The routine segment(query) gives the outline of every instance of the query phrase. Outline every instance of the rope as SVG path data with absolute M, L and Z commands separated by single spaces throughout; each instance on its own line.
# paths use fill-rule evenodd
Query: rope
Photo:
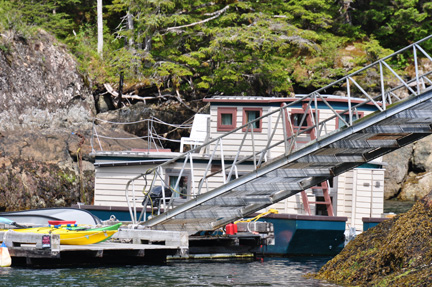
M 256 216 L 253 218 L 245 220 L 240 220 L 233 223 L 236 224 L 242 222 L 247 222 L 245 223 L 257 221 L 259 219 L 264 216 L 272 213 L 274 214 L 278 214 L 278 211 L 275 209 L 269 209 L 269 210 Z
M 123 125 L 136 124 L 146 122 L 153 122 L 165 125 L 172 127 L 181 128 L 191 128 L 192 125 L 190 124 L 182 124 L 178 125 L 169 123 L 167 123 L 155 117 L 151 117 L 151 119 L 145 119 L 137 121 L 131 122 L 115 122 L 98 118 L 94 118 L 95 121 L 98 121 L 110 124 Z
M 146 119 L 138 121 L 130 122 L 124 123 L 126 122 L 115 122 L 98 118 L 94 118 L 93 124 L 97 121 L 114 125 L 123 125 L 136 124 L 145 122 L 152 127 L 152 131 L 148 131 L 148 135 L 141 136 L 125 137 L 112 137 L 103 135 L 99 135 L 96 130 L 96 126 L 95 123 L 93 128 L 96 134 L 96 138 L 98 139 L 100 146 L 100 139 L 113 140 L 152 140 L 156 146 L 155 141 L 159 141 L 159 145 L 162 146 L 161 141 L 164 141 L 176 143 L 180 143 L 182 140 L 171 139 L 153 132 L 153 125 L 154 123 L 163 125 L 175 128 L 171 131 L 164 134 L 166 135 L 178 129 L 190 129 L 192 126 L 192 124 L 187 124 L 183 123 L 178 125 L 179 124 L 173 124 L 167 123 L 155 117 L 151 117 L 150 119 Z M 94 148 L 92 144 L 92 151 Z

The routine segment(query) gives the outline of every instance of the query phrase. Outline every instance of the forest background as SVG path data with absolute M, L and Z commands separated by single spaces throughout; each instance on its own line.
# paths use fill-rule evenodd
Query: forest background
M 0 0 L 0 31 L 11 30 L 25 38 L 30 36 L 39 26 L 53 34 L 68 46 L 79 62 L 81 72 L 93 83 L 112 83 L 117 88 L 121 76 L 126 90 L 133 86 L 137 93 L 158 95 L 175 94 L 189 102 L 214 93 L 268 96 L 289 96 L 295 93 L 310 92 L 341 77 L 350 71 L 361 67 L 426 36 L 432 31 L 432 2 L 424 0 L 394 0 L 372 1 L 362 0 L 226 1 L 110 0 L 99 1 L 103 8 L 103 50 L 97 53 L 97 0 Z M 397 63 L 401 70 L 411 63 L 399 57 Z M 3 41 L 0 49 L 8 50 L 7 42 Z

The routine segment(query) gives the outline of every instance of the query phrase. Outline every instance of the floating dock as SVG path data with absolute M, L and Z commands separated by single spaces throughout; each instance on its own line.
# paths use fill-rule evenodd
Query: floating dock
M 12 267 L 17 266 L 36 267 L 41 268 L 52 267 L 114 265 L 161 264 L 165 263 L 168 255 L 173 256 L 183 256 L 187 254 L 188 250 L 188 236 L 187 232 L 121 229 L 112 237 L 112 241 L 89 245 L 60 245 L 60 237 L 56 234 L 41 234 L 16 232 L 12 230 L 0 232 L 0 238 L 7 246 L 12 259 Z

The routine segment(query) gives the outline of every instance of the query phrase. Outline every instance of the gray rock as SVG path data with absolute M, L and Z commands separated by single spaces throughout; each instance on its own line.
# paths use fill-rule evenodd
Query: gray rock
M 8 42 L 8 51 L 0 53 L 0 132 L 27 129 L 47 129 L 64 128 L 85 125 L 95 113 L 94 100 L 90 88 L 86 86 L 83 77 L 77 72 L 77 65 L 65 46 L 59 43 L 49 34 L 41 30 L 34 38 L 23 40 L 17 36 L 12 41 Z
M 412 164 L 414 170 L 418 170 L 419 172 L 426 171 L 428 172 L 432 170 L 432 136 L 429 136 L 415 143 L 413 151 Z
M 409 164 L 413 150 L 413 145 L 411 144 L 384 156 L 383 161 L 387 163 L 385 175 L 384 189 L 384 193 L 385 199 L 393 198 L 398 194 L 401 188 L 405 178 L 408 172 Z
M 87 137 L 82 150 L 89 150 L 89 133 L 92 127 L 92 119 L 95 114 L 95 105 L 91 89 L 85 83 L 84 79 L 77 70 L 77 65 L 65 46 L 55 40 L 52 36 L 41 30 L 34 37 L 26 39 L 9 33 L 12 40 L 2 44 L 7 45 L 7 51 L 0 51 L 0 210 L 12 210 L 58 206 L 68 206 L 85 198 L 89 203 L 93 195 L 94 175 L 90 163 L 84 163 L 81 171 L 78 166 L 76 150 L 81 139 L 71 132 L 80 132 Z M 75 153 L 69 150 L 75 148 Z
M 432 189 L 432 172 L 428 172 L 424 173 L 418 174 L 411 173 L 407 179 L 403 184 L 401 193 L 397 196 L 399 200 L 408 201 L 414 201 L 422 198 L 429 193 Z

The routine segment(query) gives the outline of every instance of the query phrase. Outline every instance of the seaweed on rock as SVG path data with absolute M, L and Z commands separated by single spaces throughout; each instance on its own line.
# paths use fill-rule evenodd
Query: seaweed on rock
M 385 221 L 373 228 L 369 229 L 358 236 L 345 247 L 340 254 L 335 257 L 325 265 L 321 269 L 314 277 L 342 284 L 368 286 L 432 286 L 432 281 L 432 192 L 416 203 L 408 212 L 398 215 L 391 219 Z

